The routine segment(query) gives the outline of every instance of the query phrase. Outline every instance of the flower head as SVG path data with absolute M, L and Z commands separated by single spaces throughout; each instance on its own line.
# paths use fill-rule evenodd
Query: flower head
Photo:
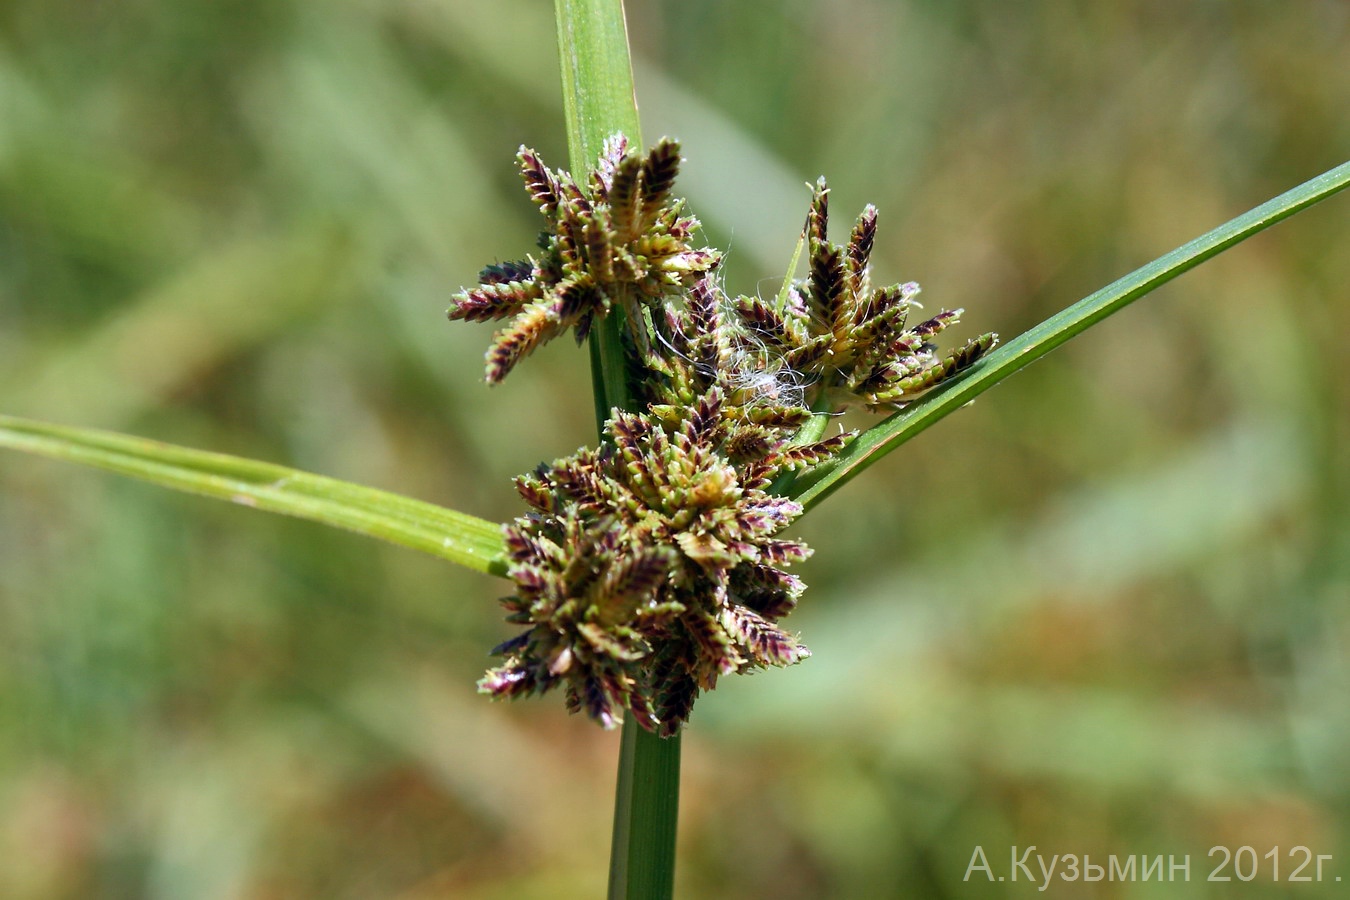
M 799 504 L 767 493 L 769 466 L 735 467 L 723 452 L 728 433 L 722 422 L 722 394 L 715 388 L 698 401 L 692 414 L 671 434 L 650 416 L 615 411 L 605 430 L 610 442 L 599 450 L 582 450 L 517 480 L 518 491 L 534 511 L 505 528 L 517 593 L 503 601 L 514 620 L 530 629 L 497 649 L 508 658 L 481 682 L 482 689 L 499 697 L 541 692 L 565 685 L 569 706 L 610 727 L 626 708 L 647 727 L 672 734 L 686 718 L 699 691 L 713 687 L 719 676 L 758 666 L 792 664 L 809 652 L 774 622 L 793 608 L 804 585 L 784 568 L 810 554 L 804 545 L 777 536 L 801 511 Z
M 854 433 L 819 440 L 829 416 L 848 401 L 876 409 L 904 402 L 973 364 L 995 341 L 987 334 L 941 356 L 931 339 L 960 316 L 948 310 L 911 327 L 917 284 L 871 288 L 868 269 L 877 216 L 869 205 L 844 247 L 828 242 L 826 184 L 818 182 L 806 223 L 810 276 L 789 286 L 777 301 L 727 297 L 712 276 L 720 255 L 688 243 L 697 223 L 670 194 L 679 161 L 677 144 L 663 139 L 646 157 L 630 152 L 622 138 L 611 139 L 584 192 L 567 174 L 549 171 L 531 150 L 519 154 L 527 189 L 549 223 L 540 239 L 541 257 L 484 268 L 478 287 L 457 294 L 450 318 L 511 320 L 488 352 L 487 380 L 497 382 L 533 348 L 571 327 L 582 340 L 597 321 L 619 309 L 626 323 L 623 347 L 638 411 L 612 410 L 600 449 L 583 449 L 518 478 L 515 485 L 531 511 L 504 527 L 515 591 L 503 600 L 509 621 L 526 629 L 494 651 L 506 659 L 479 682 L 482 691 L 501 698 L 565 689 L 568 706 L 611 728 L 627 712 L 648 729 L 671 735 L 687 720 L 697 696 L 726 674 L 799 662 L 810 653 L 777 622 L 795 607 L 804 585 L 787 567 L 809 556 L 808 547 L 780 535 L 802 511 L 800 504 L 776 494 L 796 471 L 837 455 Z
M 721 261 L 716 251 L 691 247 L 690 240 L 699 224 L 670 193 L 680 162 L 678 142 L 664 138 L 645 156 L 630 151 L 622 135 L 609 139 L 585 191 L 565 172 L 548 170 L 535 152 L 522 147 L 517 156 L 527 191 L 548 222 L 539 239 L 541 256 L 486 267 L 480 274 L 480 285 L 457 294 L 448 314 L 451 319 L 480 320 L 512 318 L 509 325 L 497 333 L 487 355 L 487 382 L 499 383 L 526 354 L 571 327 L 581 343 L 594 325 L 618 305 L 633 322 L 642 322 L 642 308 L 683 292 Z
M 869 204 L 853 227 L 848 244 L 841 246 L 828 241 L 828 189 L 823 178 L 817 182 L 805 227 L 809 261 L 809 278 L 791 286 L 781 307 L 757 298 L 739 297 L 737 310 L 790 369 L 811 374 L 818 380 L 818 391 L 826 391 L 843 403 L 858 403 L 874 410 L 907 401 L 968 368 L 997 343 L 995 334 L 985 334 L 941 355 L 931 338 L 959 320 L 962 310 L 945 310 L 914 325 L 909 325 L 910 312 L 918 307 L 919 284 L 912 282 L 876 288 L 870 284 L 870 257 L 876 232 L 877 210 Z

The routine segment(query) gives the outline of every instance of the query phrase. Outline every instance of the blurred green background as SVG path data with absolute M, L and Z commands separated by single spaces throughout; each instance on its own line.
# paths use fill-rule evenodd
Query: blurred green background
M 1350 251 L 1350 197 L 1338 197 L 1217 259 L 1070 344 L 868 471 L 800 524 L 817 554 L 801 571 L 812 587 L 793 621 L 817 655 L 800 667 L 734 680 L 700 702 L 686 737 L 678 894 L 711 898 L 1031 897 L 1034 885 L 962 880 L 976 845 L 1008 876 L 1010 846 L 1091 856 L 1191 856 L 1190 883 L 1056 884 L 1050 897 L 1340 897 L 1350 876 Z M 538 222 L 511 161 L 521 142 L 566 165 L 551 4 L 536 0 L 11 0 L 0 5 L 0 411 L 142 434 L 355 479 L 501 520 L 521 512 L 508 478 L 594 439 L 585 357 L 560 340 L 491 391 L 480 380 L 490 327 L 445 323 L 449 295 L 487 263 L 529 252 Z M 474 694 L 489 647 L 510 634 L 496 604 L 504 583 L 347 534 L 10 453 L 0 456 L 0 896 L 7 898 L 581 898 L 603 893 L 617 738 L 563 712 L 560 699 L 502 706 Z M 730 245 L 729 288 L 770 291 L 787 263 L 816 175 L 829 176 L 838 235 L 866 201 L 882 210 L 875 277 L 922 282 L 929 308 L 965 306 L 962 337 L 991 329 L 1010 336 L 1177 244 L 1350 157 L 1350 7 L 1340 0 L 1298 2 L 744 2 L 635 0 L 628 5 L 646 139 L 678 134 L 688 161 L 681 185 L 714 244 Z M 1269 858 L 1253 883 L 1206 884 L 1214 845 L 1276 852 L 1286 879 L 1298 844 L 1335 857 L 1320 884 L 1272 883 Z

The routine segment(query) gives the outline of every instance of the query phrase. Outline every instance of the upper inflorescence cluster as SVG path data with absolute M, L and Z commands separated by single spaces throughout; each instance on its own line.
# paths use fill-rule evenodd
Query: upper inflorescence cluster
M 628 151 L 626 139 L 619 135 L 609 140 L 585 192 L 567 173 L 548 170 L 535 152 L 522 146 L 517 156 L 527 191 L 548 223 L 539 236 L 540 256 L 486 267 L 480 274 L 480 285 L 456 295 L 448 317 L 473 321 L 512 318 L 511 323 L 497 334 L 487 356 L 487 382 L 499 383 L 525 355 L 571 327 L 579 343 L 585 340 L 592 326 L 617 306 L 634 318 L 642 308 L 681 294 L 718 265 L 721 255 L 711 249 L 690 247 L 689 239 L 698 226 L 696 218 L 682 215 L 683 203 L 670 194 L 680 161 L 677 142 L 661 140 L 645 157 Z

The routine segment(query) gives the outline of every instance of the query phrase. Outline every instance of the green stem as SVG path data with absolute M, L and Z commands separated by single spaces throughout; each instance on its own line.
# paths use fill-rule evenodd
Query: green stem
M 557 0 L 555 5 L 562 71 L 564 109 L 568 134 L 570 162 L 578 178 L 593 166 L 607 139 L 615 133 L 623 133 L 633 144 L 640 144 L 640 130 L 622 0 Z
M 942 418 L 973 400 L 976 396 L 1108 316 L 1210 258 L 1286 218 L 1350 186 L 1350 161 L 1314 178 L 1187 243 L 1097 291 L 996 349 L 962 377 L 939 387 L 859 436 L 835 459 L 803 475 L 792 486 L 791 495 L 808 509 L 885 455 Z
M 609 885 L 609 898 L 667 898 L 672 897 L 678 808 L 681 745 L 679 735 L 664 739 L 642 728 L 630 717 L 625 724 L 622 739 L 615 802 L 615 815 Z
M 594 165 L 607 137 L 621 131 L 633 145 L 641 146 L 640 126 L 636 106 L 622 0 L 555 0 L 571 170 L 579 177 Z M 618 772 L 609 887 L 609 898 L 667 898 L 672 896 L 679 783 L 680 735 L 662 739 L 642 729 L 630 715 L 624 723 Z M 597 424 L 601 429 L 612 408 L 628 408 L 632 405 L 621 341 L 621 318 L 617 309 L 592 331 L 590 344 Z

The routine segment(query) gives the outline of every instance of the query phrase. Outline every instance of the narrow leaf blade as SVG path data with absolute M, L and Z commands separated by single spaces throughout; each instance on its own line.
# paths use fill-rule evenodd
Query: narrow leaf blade
M 1350 186 L 1350 161 L 1294 188 L 1162 256 L 1070 306 L 985 356 L 963 375 L 933 390 L 860 435 L 835 460 L 812 470 L 794 483 L 789 495 L 809 509 L 853 477 L 920 432 L 966 404 L 998 382 L 1034 362 L 1089 327 L 1201 263 L 1286 218 Z
M 0 415 L 0 446 L 112 471 L 165 487 L 224 500 L 257 509 L 289 515 L 349 530 L 421 551 L 485 573 L 504 575 L 506 570 L 504 541 L 497 524 L 413 498 L 273 464 L 109 432 Z

